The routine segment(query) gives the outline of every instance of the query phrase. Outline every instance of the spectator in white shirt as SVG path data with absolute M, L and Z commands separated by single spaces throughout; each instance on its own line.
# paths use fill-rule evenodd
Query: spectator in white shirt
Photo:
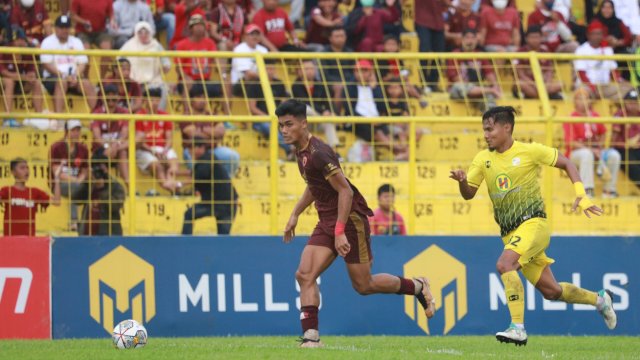
M 579 59 L 574 61 L 574 67 L 577 74 L 576 88 L 587 87 L 591 92 L 594 97 L 615 100 L 620 100 L 633 88 L 617 71 L 617 63 L 613 60 L 593 60 Z M 576 50 L 575 54 L 580 56 L 599 55 L 609 56 L 614 54 L 613 49 L 609 46 L 604 46 L 603 41 L 606 27 L 599 20 L 594 20 L 590 24 L 587 30 L 587 37 L 588 41 L 583 44 Z
M 232 61 L 231 78 L 231 82 L 233 86 L 233 94 L 236 96 L 243 97 L 245 92 L 244 88 L 244 81 L 249 83 L 259 81 L 259 76 L 256 64 L 254 58 L 244 58 L 234 57 Z M 254 52 L 265 53 L 269 52 L 267 48 L 259 44 L 263 35 L 261 30 L 256 24 L 249 24 L 245 29 L 244 41 L 235 47 L 233 51 L 235 53 L 256 53 Z
M 65 111 L 65 96 L 69 90 L 85 98 L 90 109 L 94 108 L 97 102 L 95 89 L 91 84 L 87 78 L 82 78 L 88 63 L 88 57 L 85 55 L 59 55 L 43 54 L 40 58 L 43 68 L 43 83 L 48 92 L 54 96 L 54 112 L 59 113 Z M 41 45 L 41 50 L 64 50 L 68 51 L 79 50 L 85 50 L 81 40 L 74 36 L 70 36 L 71 19 L 65 15 L 61 15 L 56 19 L 55 26 L 55 33 L 44 39 Z

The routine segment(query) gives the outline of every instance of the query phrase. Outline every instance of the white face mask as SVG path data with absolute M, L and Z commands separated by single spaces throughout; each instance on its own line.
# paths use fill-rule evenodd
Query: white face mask
M 505 9 L 507 5 L 508 1 L 509 0 L 493 0 L 492 3 L 494 8 L 500 10 Z
M 33 5 L 35 1 L 36 0 L 20 0 L 22 6 L 26 8 L 31 8 Z

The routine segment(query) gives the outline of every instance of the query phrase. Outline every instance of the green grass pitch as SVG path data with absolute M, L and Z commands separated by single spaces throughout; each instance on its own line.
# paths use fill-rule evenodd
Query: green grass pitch
M 603 359 L 640 359 L 640 337 L 596 337 L 540 336 L 530 336 L 528 346 L 516 347 L 511 344 L 500 344 L 491 336 L 404 337 L 379 336 L 353 337 L 327 336 L 321 338 L 326 346 L 322 349 L 299 349 L 294 337 L 223 337 L 201 338 L 151 338 L 146 348 L 131 350 L 117 350 L 111 347 L 110 339 L 57 340 L 0 340 L 0 358 L 4 360 L 13 359 L 155 359 L 343 359 L 468 359 Z

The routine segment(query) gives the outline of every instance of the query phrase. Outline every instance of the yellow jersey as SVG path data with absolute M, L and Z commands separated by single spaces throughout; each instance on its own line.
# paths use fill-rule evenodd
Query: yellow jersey
M 555 166 L 558 156 L 558 150 L 538 143 L 522 143 L 515 140 L 510 149 L 502 153 L 486 149 L 476 155 L 468 171 L 467 180 L 470 186 L 478 188 L 484 179 L 486 181 L 488 192 L 494 207 L 494 218 L 500 227 L 502 237 L 516 229 L 520 224 L 529 219 L 537 217 L 546 218 L 546 214 L 537 176 L 542 165 Z

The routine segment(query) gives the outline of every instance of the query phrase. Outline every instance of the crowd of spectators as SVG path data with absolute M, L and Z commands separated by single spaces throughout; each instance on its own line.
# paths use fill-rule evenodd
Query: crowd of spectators
M 234 57 L 232 61 L 216 57 L 179 55 L 173 58 L 136 56 L 98 59 L 100 83 L 90 82 L 90 59 L 84 55 L 44 54 L 38 57 L 5 54 L 0 62 L 4 109 L 11 114 L 17 92 L 31 94 L 34 117 L 21 122 L 5 118 L 4 126 L 32 126 L 41 129 L 65 130 L 65 138 L 51 148 L 51 173 L 59 174 L 61 196 L 74 203 L 106 195 L 91 192 L 82 186 L 97 174 L 99 180 L 110 185 L 109 168 L 90 167 L 93 158 L 113 165 L 126 187 L 129 181 L 128 152 L 135 151 L 136 166 L 156 177 L 160 186 L 173 194 L 181 194 L 186 186 L 181 180 L 176 146 L 183 146 L 184 162 L 191 175 L 233 178 L 240 155 L 221 143 L 226 127 L 224 123 L 185 122 L 178 125 L 167 121 L 136 122 L 134 135 L 128 132 L 126 113 L 167 115 L 171 94 L 177 95 L 184 115 L 213 115 L 212 102 L 220 102 L 220 113 L 231 114 L 230 97 L 247 98 L 247 108 L 252 115 L 268 114 L 255 58 Z M 66 3 L 63 14 L 51 19 L 42 0 L 5 0 L 0 3 L 0 39 L 4 45 L 52 50 L 113 49 L 150 53 L 167 50 L 204 52 L 231 51 L 237 54 L 280 52 L 368 52 L 399 53 L 401 46 L 401 1 L 391 0 L 73 0 Z M 580 26 L 572 14 L 570 0 L 539 0 L 534 11 L 522 18 L 513 0 L 415 0 L 415 28 L 420 52 L 557 52 L 584 55 L 626 54 L 640 43 L 640 9 L 636 0 L 605 0 L 589 14 L 585 26 Z M 326 58 L 294 62 L 290 89 L 279 76 L 275 61 L 266 61 L 266 76 L 276 102 L 292 96 L 308 102 L 308 114 L 324 116 L 347 115 L 367 117 L 410 115 L 409 101 L 414 99 L 419 106 L 427 107 L 430 93 L 446 91 L 453 101 L 461 101 L 485 111 L 505 96 L 496 75 L 496 61 L 451 59 L 439 61 L 422 61 L 419 83 L 401 60 L 367 60 L 365 56 L 359 61 Z M 600 164 L 595 174 L 605 180 L 605 196 L 617 197 L 616 174 L 622 160 L 638 160 L 640 144 L 637 126 L 616 126 L 613 130 L 614 141 L 610 149 L 602 149 L 603 126 L 574 124 L 565 128 L 568 155 L 579 164 L 587 191 L 592 193 L 594 163 Z M 575 116 L 597 117 L 589 102 L 595 99 L 610 99 L 622 104 L 618 116 L 638 116 L 637 88 L 640 76 L 640 65 L 613 61 L 577 60 L 572 64 L 575 71 Z M 348 161 L 361 162 L 375 159 L 404 160 L 408 158 L 408 127 L 397 124 L 357 124 L 339 124 L 339 129 L 354 132 L 356 139 L 347 155 Z M 94 121 L 90 126 L 93 140 L 88 149 L 79 139 L 82 123 L 76 120 L 63 123 L 47 120 L 47 111 L 68 112 L 67 94 L 80 94 L 94 114 L 122 114 L 122 121 Z M 540 95 L 527 60 L 513 60 L 515 79 L 512 92 L 515 98 L 537 99 Z M 540 63 L 550 100 L 564 99 L 563 88 L 552 62 L 544 59 Z M 333 148 L 341 146 L 335 123 L 317 125 Z M 184 219 L 189 221 L 221 211 L 196 207 Z M 268 123 L 253 122 L 251 128 L 266 138 L 273 130 Z M 198 167 L 194 160 L 215 158 L 222 166 L 211 168 Z M 640 183 L 639 166 L 622 164 L 631 179 Z M 279 145 L 288 158 L 293 158 L 292 148 L 280 136 Z M 70 228 L 77 229 L 80 216 L 72 204 Z M 53 98 L 53 109 L 46 110 L 42 99 L 44 90 Z M 169 85 L 165 75 L 174 70 L 178 81 Z M 173 144 L 173 132 L 181 132 L 183 144 Z M 128 136 L 136 137 L 136 149 L 128 149 Z M 100 209 L 85 209 L 82 218 L 89 218 Z M 81 229 L 85 231 L 118 231 L 118 229 Z M 225 217 L 236 210 L 224 208 Z

